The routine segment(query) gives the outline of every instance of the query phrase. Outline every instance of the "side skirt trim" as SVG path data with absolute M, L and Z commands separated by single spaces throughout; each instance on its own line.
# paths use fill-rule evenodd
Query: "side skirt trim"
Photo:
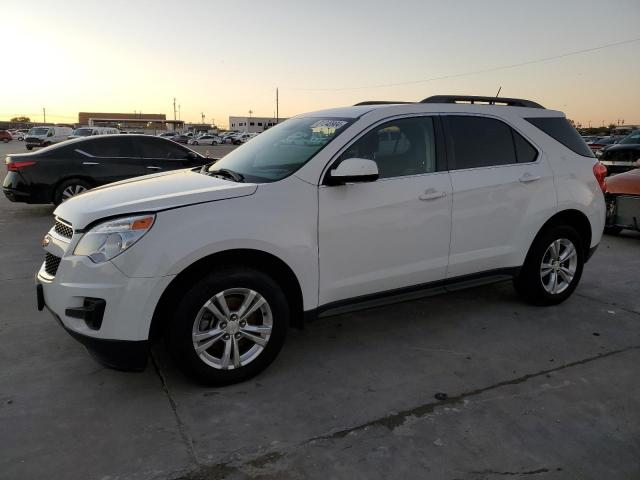
M 376 293 L 333 302 L 320 306 L 316 309 L 303 312 L 305 322 L 321 317 L 326 317 L 400 302 L 409 301 L 455 291 L 509 280 L 518 275 L 521 267 L 512 267 L 492 270 L 433 282 Z

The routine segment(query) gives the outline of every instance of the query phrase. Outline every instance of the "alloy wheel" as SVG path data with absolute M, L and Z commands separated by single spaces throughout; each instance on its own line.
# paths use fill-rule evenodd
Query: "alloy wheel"
M 544 289 L 549 293 L 553 295 L 559 294 L 565 291 L 571 284 L 576 274 L 578 263 L 578 256 L 576 247 L 569 239 L 561 238 L 553 241 L 549 246 L 543 256 L 540 268 L 540 276 Z
M 63 202 L 74 196 L 78 195 L 84 192 L 88 189 L 82 185 L 76 184 L 75 184 L 67 186 L 63 191 L 62 194 L 62 200 Z
M 270 338 L 273 326 L 273 317 L 271 308 L 265 298 L 255 291 L 247 288 L 232 288 L 219 292 L 208 300 L 201 308 L 196 316 L 192 330 L 192 342 L 194 350 L 200 359 L 209 366 L 222 370 L 230 370 L 239 368 L 252 362 L 263 352 Z

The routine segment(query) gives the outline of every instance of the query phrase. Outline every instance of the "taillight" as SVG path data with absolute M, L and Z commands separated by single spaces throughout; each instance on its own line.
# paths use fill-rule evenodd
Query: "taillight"
M 34 161 L 19 161 L 17 162 L 13 162 L 7 163 L 7 167 L 8 171 L 17 171 L 22 168 L 25 167 L 34 165 L 37 163 Z
M 595 177 L 603 192 L 606 192 L 606 184 L 605 180 L 607 173 L 607 169 L 605 165 L 598 161 L 594 164 L 593 168 L 593 172 Z

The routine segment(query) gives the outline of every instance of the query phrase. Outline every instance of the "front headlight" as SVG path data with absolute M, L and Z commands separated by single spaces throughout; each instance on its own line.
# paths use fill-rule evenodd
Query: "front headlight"
M 74 255 L 88 256 L 94 263 L 101 263 L 110 260 L 133 245 L 149 231 L 153 224 L 155 219 L 155 215 L 146 214 L 119 218 L 100 223 L 84 234 L 74 250 Z

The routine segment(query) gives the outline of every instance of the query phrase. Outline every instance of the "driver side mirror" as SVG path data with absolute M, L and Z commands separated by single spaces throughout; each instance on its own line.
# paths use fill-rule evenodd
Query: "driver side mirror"
M 47 136 L 49 137 L 53 136 L 53 132 L 49 131 L 51 132 L 48 132 Z
M 343 185 L 347 183 L 354 183 L 371 182 L 376 181 L 379 177 L 378 167 L 375 161 L 369 159 L 357 158 L 350 158 L 343 161 L 334 169 L 329 171 L 328 180 L 328 185 Z
M 195 152 L 191 151 L 189 151 L 186 158 L 187 162 L 192 162 L 199 158 L 197 154 Z

